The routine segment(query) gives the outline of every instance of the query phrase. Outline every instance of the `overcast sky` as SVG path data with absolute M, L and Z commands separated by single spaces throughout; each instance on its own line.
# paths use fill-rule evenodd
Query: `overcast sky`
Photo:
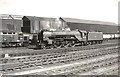
M 8 14 L 25 15 L 32 16 L 49 17 L 56 17 L 56 18 L 60 17 L 64 17 L 77 18 L 82 19 L 93 20 L 106 21 L 111 22 L 118 23 L 118 3 L 120 0 L 0 0 L 0 14 Z

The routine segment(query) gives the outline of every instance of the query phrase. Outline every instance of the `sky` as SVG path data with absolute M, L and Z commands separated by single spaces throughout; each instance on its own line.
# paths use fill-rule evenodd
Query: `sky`
M 102 21 L 113 22 L 117 24 L 118 22 L 118 3 L 120 0 L 0 0 L 0 14 L 7 14 L 24 15 L 31 16 L 48 17 L 56 17 L 54 18 L 64 17 L 75 18 L 82 19 L 93 20 Z

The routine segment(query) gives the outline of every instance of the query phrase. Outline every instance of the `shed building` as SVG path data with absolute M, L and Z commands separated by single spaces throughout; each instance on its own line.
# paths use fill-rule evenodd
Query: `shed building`
M 9 32 L 7 31 L 17 32 L 21 32 L 22 20 L 22 16 L 16 15 L 0 15 L 0 31 L 5 31 Z
M 106 34 L 109 33 L 118 33 L 119 32 L 119 28 L 118 28 L 117 24 L 109 22 L 98 21 L 86 20 L 79 19 L 69 18 L 65 18 L 61 17 L 59 18 L 61 22 L 63 27 L 66 28 L 64 27 L 68 27 L 72 30 L 79 29 L 80 30 L 93 31 L 102 32 Z
M 25 16 L 21 19 L 23 20 L 23 24 L 22 31 L 26 33 L 37 33 L 41 30 L 44 29 L 48 29 L 49 31 L 50 28 L 54 28 L 55 26 L 55 24 L 56 18 L 52 18 L 42 17 L 28 16 Z

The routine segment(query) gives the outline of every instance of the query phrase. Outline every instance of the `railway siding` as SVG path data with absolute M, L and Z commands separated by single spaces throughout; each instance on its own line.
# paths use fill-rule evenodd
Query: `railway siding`
M 34 59 L 35 58 L 28 60 L 30 61 L 26 62 L 25 61 L 12 64 L 13 63 L 2 64 L 2 66 L 5 72 L 6 71 L 7 72 L 12 71 L 10 72 L 14 71 L 13 72 L 18 70 L 19 73 L 19 70 L 23 70 L 28 69 L 32 67 L 43 66 L 47 66 L 57 64 L 62 64 L 60 63 L 64 64 L 72 62 L 80 61 L 86 59 L 88 59 L 101 56 L 107 55 L 108 57 L 111 56 L 107 54 L 117 54 L 117 49 L 112 49 L 112 50 L 108 48 L 107 48 L 103 51 L 102 49 L 101 53 L 99 50 L 97 51 L 96 50 L 90 54 L 90 51 L 88 54 L 86 53 L 85 52 L 83 56 L 83 54 L 78 54 L 74 55 L 76 54 L 70 52 L 70 55 L 68 52 L 66 57 L 65 54 L 63 56 L 58 54 L 58 55 L 53 55 L 56 56 L 57 56 L 55 59 L 54 57 L 50 58 L 49 56 L 48 58 L 45 56 L 42 58 L 38 60 Z M 107 49 L 109 50 L 109 52 L 105 51 Z M 100 52 L 98 53 L 96 52 Z M 59 56 L 58 58 L 59 55 L 60 56 L 60 58 Z
M 95 45 L 90 46 L 76 47 L 71 48 L 67 48 L 53 49 L 55 51 L 51 52 L 48 48 L 48 51 L 46 50 L 35 50 L 38 51 L 46 51 L 48 52 L 39 52 L 43 54 L 39 54 L 23 56 L 9 57 L 4 58 L 0 58 L 0 68 L 1 66 L 0 71 L 1 72 L 6 75 L 14 75 L 35 74 L 42 74 L 49 75 L 54 74 L 56 75 L 61 74 L 59 75 L 63 74 L 67 75 L 68 74 L 79 74 L 84 73 L 82 74 L 89 72 L 91 70 L 96 70 L 105 66 L 106 68 L 110 65 L 111 66 L 118 63 L 117 61 L 118 57 L 118 50 L 120 47 L 117 43 L 111 43 L 107 44 L 109 43 L 105 44 Z M 79 69 L 81 69 L 81 72 L 78 72 Z M 106 71 L 106 73 L 104 74 L 111 73 Z M 115 72 L 113 67 L 113 72 Z M 83 69 L 80 67 L 84 67 Z M 57 51 L 60 50 L 62 51 Z M 87 48 L 89 49 L 86 49 Z M 55 52 L 56 51 L 58 52 Z M 109 64 L 106 64 L 107 63 Z
M 40 50 L 26 49 L 25 48 L 21 49 L 18 48 L 10 51 L 10 48 L 9 50 L 5 49 L 3 49 L 1 55 L 0 56 L 1 58 L 5 57 L 5 54 L 8 54 L 8 56 L 13 57 L 17 56 L 15 57 L 21 56 L 25 56 L 36 55 L 50 53 L 60 53 L 69 52 L 81 50 L 87 50 L 100 48 L 104 48 L 110 46 L 114 46 L 118 45 L 118 42 L 114 42 L 116 43 L 107 43 L 95 45 L 86 46 L 76 47 L 63 48 L 53 49 Z
M 106 60 L 104 59 L 109 60 L 113 58 L 117 57 L 118 54 L 110 54 L 112 55 L 107 56 L 109 55 L 105 55 L 101 57 L 102 56 L 95 58 L 97 57 L 90 59 L 92 60 L 88 59 L 77 62 L 68 64 L 64 64 L 59 66 L 60 65 L 46 68 L 44 66 L 42 70 L 41 68 L 39 69 L 34 69 L 27 71 L 18 72 L 14 73 L 9 73 L 10 76 L 10 74 L 13 75 L 22 75 L 35 73 L 39 73 L 41 76 L 44 72 L 47 76 L 48 73 L 49 75 L 52 74 L 50 75 L 57 73 L 55 74 L 65 73 L 65 71 L 63 72 L 64 69 L 66 69 L 66 71 L 75 67 L 77 67 L 77 64 L 79 66 L 83 65 L 82 66 L 86 65 L 84 68 L 88 65 L 89 65 L 89 64 L 90 62 L 92 67 L 93 66 L 92 63 L 93 63 L 97 62 L 95 63 L 100 62 L 101 64 L 101 61 L 105 61 Z M 117 61 L 115 59 L 112 61 Z M 61 71 L 58 73 L 56 72 Z M 87 66 L 89 67 L 91 66 Z

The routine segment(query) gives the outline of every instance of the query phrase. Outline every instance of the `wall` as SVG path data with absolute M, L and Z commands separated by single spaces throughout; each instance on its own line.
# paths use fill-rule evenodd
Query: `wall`
M 17 32 L 21 32 L 22 21 L 20 20 L 7 19 L 2 19 L 2 26 L 1 30 L 13 31 Z

